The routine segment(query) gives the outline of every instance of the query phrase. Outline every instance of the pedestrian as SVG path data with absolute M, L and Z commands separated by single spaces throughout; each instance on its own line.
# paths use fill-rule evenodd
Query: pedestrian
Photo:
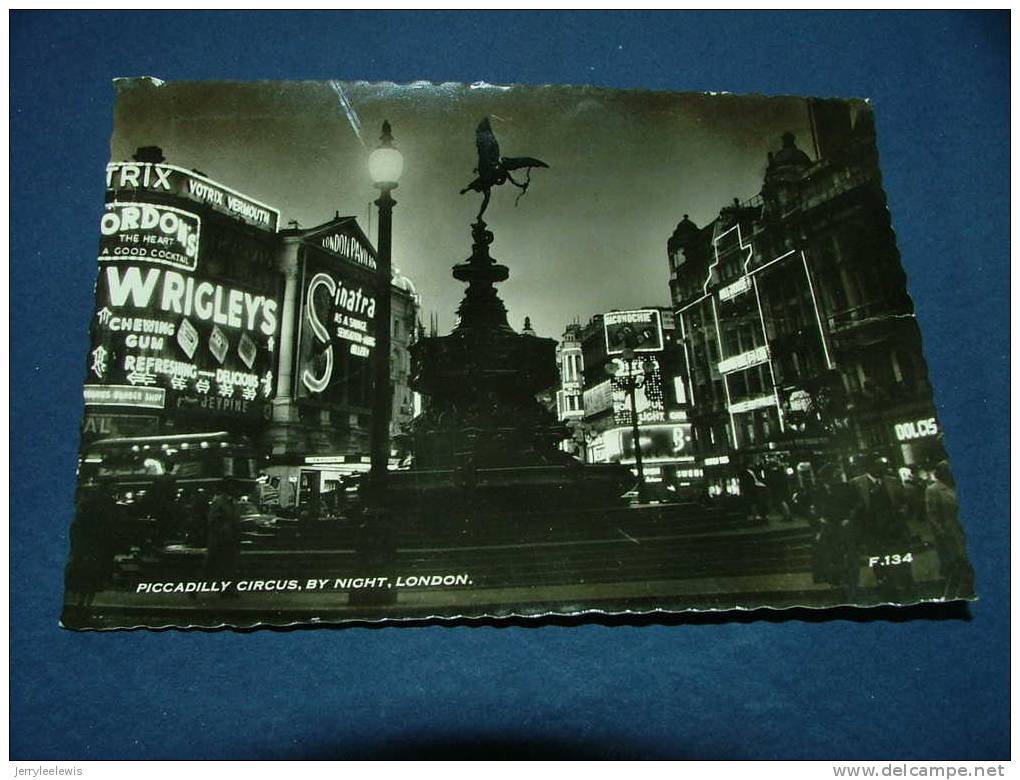
M 974 574 L 966 555 L 965 537 L 959 520 L 958 501 L 953 478 L 947 461 L 941 461 L 935 467 L 932 481 L 928 486 L 925 493 L 926 515 L 934 533 L 935 545 L 939 560 L 940 574 L 946 582 L 945 590 L 949 594 L 961 594 L 973 592 Z
M 68 591 L 77 594 L 77 607 L 82 608 L 90 606 L 98 593 L 110 584 L 114 570 L 120 512 L 109 485 L 101 483 L 80 488 L 76 516 L 70 531 L 70 554 L 65 576 Z
M 862 473 L 850 481 L 857 494 L 852 522 L 857 526 L 860 544 L 866 547 L 864 554 L 881 561 L 902 560 L 906 553 L 912 552 L 910 532 L 906 520 L 903 487 L 898 477 L 892 475 L 885 459 L 874 457 L 863 457 L 860 462 Z M 912 564 L 907 561 L 896 564 L 880 563 L 874 569 L 878 586 L 887 598 L 893 598 L 896 593 L 913 584 Z
M 771 510 L 781 515 L 784 521 L 789 521 L 793 519 L 791 509 L 791 494 L 789 480 L 788 464 L 783 459 L 778 459 L 771 462 L 766 470 L 764 481 L 766 485 Z
M 790 503 L 798 516 L 807 520 L 810 524 L 814 522 L 815 514 L 812 504 L 816 486 L 813 469 L 809 462 L 799 462 L 796 468 L 796 489 Z M 788 521 L 793 519 L 792 513 L 787 507 L 784 517 Z
M 758 472 L 753 468 L 751 464 L 742 457 L 736 457 L 737 477 L 741 496 L 750 512 L 749 516 L 758 524 L 768 524 L 767 509 L 764 505 L 764 498 L 766 487 Z
M 147 492 L 141 499 L 139 509 L 142 515 L 150 518 L 151 523 L 149 536 L 152 552 L 158 553 L 170 542 L 171 538 L 177 535 L 180 518 L 180 509 L 177 503 L 177 488 L 175 479 L 171 474 L 165 473 L 157 476 Z
M 824 581 L 845 592 L 845 603 L 854 603 L 860 576 L 860 559 L 858 549 L 858 539 L 854 513 L 856 494 L 854 488 L 846 482 L 841 468 L 836 464 L 830 464 L 820 470 L 812 502 L 816 523 L 813 549 L 814 557 L 813 571 L 816 581 Z
M 185 540 L 189 547 L 200 546 L 202 540 L 208 537 L 208 514 L 210 506 L 210 502 L 203 488 L 198 488 L 193 494 L 188 512 Z
M 925 505 L 925 496 L 927 485 L 920 468 L 917 464 L 912 464 L 905 471 L 903 479 L 903 489 L 905 500 L 906 515 L 909 523 L 919 528 L 924 526 L 926 510 Z
M 206 572 L 209 577 L 224 580 L 233 580 L 236 576 L 240 555 L 240 514 L 235 498 L 237 487 L 235 480 L 229 478 L 224 480 L 209 506 L 206 560 Z M 236 595 L 236 591 L 230 590 L 222 595 Z

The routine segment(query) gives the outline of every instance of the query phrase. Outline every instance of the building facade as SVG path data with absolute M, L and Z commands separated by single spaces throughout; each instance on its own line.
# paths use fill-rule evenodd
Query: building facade
M 216 432 L 246 443 L 254 471 L 261 471 L 284 506 L 297 502 L 302 491 L 314 497 L 338 487 L 342 478 L 368 470 L 375 339 L 376 251 L 353 217 L 337 217 L 317 227 L 280 229 L 279 211 L 196 172 L 166 163 L 157 147 L 140 149 L 134 161 L 108 165 L 106 205 L 100 224 L 99 270 L 84 393 L 83 445 L 113 437 L 151 437 L 157 450 L 159 438 Z M 409 347 L 418 334 L 419 298 L 410 280 L 395 271 L 392 284 L 391 435 L 396 459 L 402 432 L 421 407 L 409 387 Z
M 566 422 L 578 420 L 584 418 L 583 393 L 584 366 L 581 335 L 582 329 L 578 323 L 572 323 L 566 328 L 556 349 L 556 356 L 559 380 L 559 386 L 556 392 L 556 403 L 557 419 Z
M 281 231 L 277 265 L 286 280 L 283 297 L 280 375 L 266 436 L 269 460 L 266 472 L 273 479 L 311 491 L 313 496 L 339 489 L 347 477 L 368 471 L 370 455 L 371 405 L 374 391 L 372 367 L 376 344 L 376 253 L 354 217 L 338 217 L 314 228 L 291 228 Z M 390 365 L 392 407 L 390 429 L 394 460 L 398 459 L 397 442 L 418 407 L 409 386 L 409 348 L 418 332 L 419 298 L 410 280 L 395 272 L 391 287 L 392 335 Z M 286 504 L 288 490 L 281 488 L 281 501 Z
M 275 392 L 280 337 L 283 279 L 275 265 L 278 211 L 195 172 L 165 163 L 157 149 L 141 150 L 135 161 L 112 163 L 107 168 L 106 204 L 100 223 L 99 270 L 84 393 L 83 443 L 115 436 L 154 436 L 197 431 L 224 431 L 253 437 L 264 429 Z
M 812 160 L 788 132 L 779 151 L 769 154 L 762 189 L 756 197 L 724 207 L 714 221 L 700 228 L 685 215 L 667 243 L 671 298 L 674 304 L 695 449 L 712 482 L 725 479 L 733 452 L 756 457 L 771 453 L 809 462 L 829 459 L 846 461 L 861 452 L 879 454 L 902 466 L 944 457 L 916 323 L 879 178 L 872 114 L 866 106 L 816 100 L 811 106 L 815 148 L 824 155 Z
M 682 487 L 700 475 L 691 452 L 690 426 L 687 420 L 685 385 L 680 376 L 674 314 L 667 306 L 628 311 L 613 311 L 595 315 L 585 326 L 575 322 L 566 327 L 557 351 L 560 382 L 557 395 L 557 417 L 568 425 L 572 436 L 563 442 L 563 449 L 587 463 L 617 462 L 632 466 L 636 464 L 632 404 L 637 413 L 645 482 Z M 624 347 L 633 348 L 633 359 L 622 358 Z M 629 383 L 635 382 L 632 402 Z

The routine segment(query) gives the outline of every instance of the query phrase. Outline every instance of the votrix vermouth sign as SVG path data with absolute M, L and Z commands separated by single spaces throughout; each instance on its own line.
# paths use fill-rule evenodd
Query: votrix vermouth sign
M 204 204 L 217 211 L 236 218 L 254 226 L 276 232 L 279 224 L 279 212 L 273 208 L 211 180 L 200 174 L 174 165 L 130 162 L 117 162 L 108 165 L 106 173 L 107 189 L 115 193 L 134 191 L 173 195 Z

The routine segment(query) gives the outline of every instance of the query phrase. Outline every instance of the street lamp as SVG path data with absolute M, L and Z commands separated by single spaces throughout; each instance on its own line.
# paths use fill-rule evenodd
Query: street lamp
M 627 370 L 625 377 L 617 377 L 618 382 L 623 385 L 623 389 L 628 393 L 631 411 L 632 437 L 638 481 L 638 499 L 640 503 L 645 503 L 647 496 L 645 477 L 643 467 L 643 459 L 640 443 L 640 433 L 638 417 L 638 411 L 636 407 L 636 390 L 643 388 L 650 380 L 653 369 L 650 364 L 639 359 L 631 347 L 625 347 L 620 355 L 620 359 L 625 362 Z M 615 376 L 618 371 L 615 363 L 608 363 L 605 368 L 610 375 Z M 641 363 L 642 369 L 639 374 L 635 369 L 635 364 Z
M 396 202 L 390 193 L 396 188 L 403 169 L 403 157 L 394 146 L 389 120 L 383 122 L 380 146 L 369 155 L 369 170 L 374 184 L 381 192 L 375 203 L 379 209 L 377 249 L 376 342 L 375 346 L 373 406 L 372 410 L 370 483 L 376 496 L 381 500 L 384 494 L 390 453 L 390 427 L 392 396 L 390 381 L 390 360 L 391 346 L 392 210 Z

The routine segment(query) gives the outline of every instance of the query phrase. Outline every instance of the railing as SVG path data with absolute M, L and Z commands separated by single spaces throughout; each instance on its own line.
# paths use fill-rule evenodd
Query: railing
M 847 394 L 847 401 L 856 408 L 862 410 L 883 408 L 890 403 L 896 403 L 908 401 L 923 400 L 930 398 L 932 390 L 930 383 L 924 378 L 910 382 L 904 381 L 879 384 L 873 384 L 865 390 L 856 389 Z
M 843 329 L 868 321 L 890 317 L 902 316 L 908 312 L 897 312 L 888 300 L 878 300 L 859 305 L 833 314 L 827 318 L 830 331 L 834 332 Z

